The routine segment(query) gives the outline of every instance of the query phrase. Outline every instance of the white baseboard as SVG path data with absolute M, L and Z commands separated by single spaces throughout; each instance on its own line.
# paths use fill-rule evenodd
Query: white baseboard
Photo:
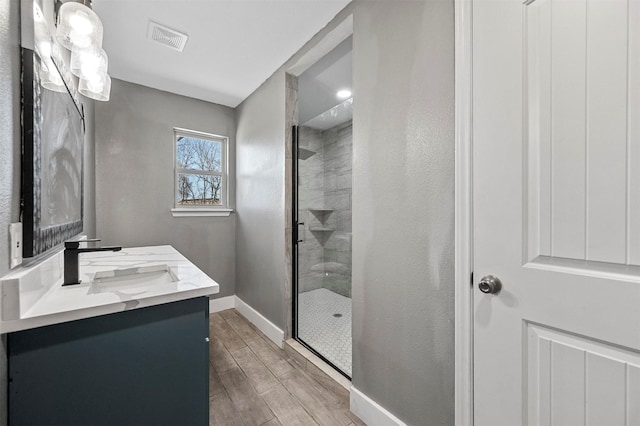
M 209 309 L 211 313 L 219 312 L 224 310 L 231 309 L 235 307 L 235 296 L 229 296 L 225 297 L 213 299 L 210 299 L 209 305 Z
M 234 295 L 210 300 L 209 309 L 211 313 L 219 312 L 225 310 L 235 308 L 246 318 L 279 347 L 283 349 L 284 337 L 284 331 L 278 327 L 249 305 L 236 296 Z
M 235 297 L 235 308 L 252 323 L 263 333 L 280 348 L 283 348 L 284 336 L 284 331 L 278 327 L 249 305 L 236 296 Z
M 396 417 L 373 400 L 357 389 L 353 386 L 350 387 L 350 410 L 355 414 L 363 421 L 367 424 L 373 426 L 405 426 L 407 425 Z

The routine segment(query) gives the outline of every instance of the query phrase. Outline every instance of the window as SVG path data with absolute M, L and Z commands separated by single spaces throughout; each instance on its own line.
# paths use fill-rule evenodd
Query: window
M 228 207 L 228 193 L 227 162 L 228 138 L 205 133 L 175 128 L 175 204 L 172 212 L 174 216 L 228 216 L 231 211 Z

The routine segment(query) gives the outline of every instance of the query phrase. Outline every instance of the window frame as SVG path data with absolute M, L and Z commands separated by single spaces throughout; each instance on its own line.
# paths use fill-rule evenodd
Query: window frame
M 173 217 L 208 216 L 229 216 L 233 210 L 229 207 L 229 190 L 228 186 L 229 178 L 229 160 L 228 156 L 229 148 L 229 137 L 215 134 L 182 128 L 174 127 L 173 146 L 174 180 L 173 191 L 173 207 L 171 210 Z M 186 169 L 178 168 L 177 159 L 177 151 L 178 139 L 181 137 L 188 137 L 195 138 L 221 144 L 221 171 L 219 172 L 194 169 Z M 178 180 L 179 174 L 193 174 L 215 176 L 221 176 L 221 192 L 220 197 L 221 205 L 193 205 L 187 206 L 178 204 Z

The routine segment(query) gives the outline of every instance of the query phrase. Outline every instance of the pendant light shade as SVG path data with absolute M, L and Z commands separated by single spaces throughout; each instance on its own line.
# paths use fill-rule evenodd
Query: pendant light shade
M 108 65 L 108 58 L 106 53 L 102 48 L 91 46 L 89 48 L 72 50 L 71 55 L 71 62 L 70 69 L 73 74 L 85 80 L 92 80 L 99 76 L 107 73 Z
M 50 60 L 51 56 L 52 48 L 52 44 L 50 40 L 43 39 L 36 39 L 35 46 L 35 50 L 38 55 L 43 61 Z
M 80 79 L 78 89 L 81 94 L 89 98 L 100 101 L 108 101 L 110 96 L 111 84 L 111 79 L 106 73 L 99 76 L 95 76 L 91 79 Z
M 67 89 L 64 83 L 57 70 L 58 69 L 51 69 L 52 63 L 48 66 L 43 62 L 39 73 L 40 79 L 40 83 L 42 87 L 48 90 L 56 92 L 66 93 Z
M 35 51 L 40 59 L 39 75 L 40 79 L 40 84 L 43 88 L 51 91 L 65 93 L 67 89 L 58 71 L 53 62 L 52 57 L 54 46 L 54 42 L 49 33 L 48 27 L 36 2 L 34 2 L 34 43 Z
M 67 2 L 62 5 L 58 13 L 58 20 L 56 34 L 56 39 L 61 45 L 70 50 L 85 49 L 91 46 L 101 48 L 103 36 L 103 27 L 100 18 L 89 8 L 81 3 L 71 2 Z
M 100 101 L 108 101 L 110 97 L 111 79 L 108 75 L 108 58 L 106 52 L 102 49 L 103 31 L 103 26 L 100 19 L 91 8 L 74 1 L 68 1 L 62 5 L 58 11 L 57 18 L 56 39 L 59 44 L 71 51 L 69 68 L 64 67 L 66 73 L 70 72 L 79 78 L 78 87 L 78 92 L 89 98 Z M 70 75 L 65 74 L 65 82 Z M 43 74 L 43 81 L 47 75 Z M 54 75 L 51 79 L 55 79 Z

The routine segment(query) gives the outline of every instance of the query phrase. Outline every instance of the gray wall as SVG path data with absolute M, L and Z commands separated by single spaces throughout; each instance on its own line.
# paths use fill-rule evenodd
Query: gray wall
M 321 36 L 335 28 L 349 13 L 352 6 L 348 5 L 337 15 L 341 18 L 331 22 L 236 108 L 237 133 L 237 181 L 236 190 L 238 217 L 236 237 L 237 279 L 237 295 L 289 335 L 290 314 L 291 234 L 290 188 L 291 182 L 291 133 L 289 124 L 297 124 L 297 79 L 286 74 L 286 69 L 297 61 L 317 43 Z
M 96 133 L 96 203 L 97 235 L 106 244 L 115 244 L 126 246 L 171 245 L 221 285 L 218 297 L 233 295 L 235 291 L 235 214 L 225 217 L 172 217 L 171 210 L 174 205 L 174 126 L 230 137 L 229 146 L 230 163 L 229 186 L 234 186 L 235 124 L 234 109 L 149 88 L 135 84 L 113 79 L 110 102 L 96 103 L 95 111 Z M 229 203 L 233 207 L 234 199 Z
M 20 71 L 19 26 L 19 1 L 0 1 L 0 277 L 8 272 L 10 259 L 8 225 L 19 220 L 20 196 L 20 150 L 21 142 L 20 111 Z M 7 421 L 7 377 L 6 338 L 3 334 L 0 345 L 0 424 L 4 425 Z
M 354 16 L 354 131 L 353 205 L 353 385 L 409 425 L 454 424 L 454 124 L 454 24 L 452 0 L 426 0 L 422 1 L 357 1 Z
M 454 218 L 454 33 L 453 0 L 372 1 L 356 0 L 353 6 L 354 21 L 353 218 L 353 384 L 361 391 L 405 422 L 413 425 L 454 424 L 454 270 L 453 266 Z M 237 110 L 238 170 L 237 295 L 280 327 L 290 307 L 284 303 L 283 252 L 283 229 L 287 215 L 282 192 L 288 181 L 285 175 L 285 78 L 281 68 L 241 105 Z M 305 49 L 317 42 L 316 37 Z
M 237 178 L 236 192 L 238 216 L 236 237 L 237 251 L 237 276 L 236 295 L 280 328 L 285 328 L 285 201 L 285 73 L 280 69 L 237 108 Z
M 20 170 L 21 137 L 20 114 L 21 103 L 20 84 L 21 62 L 19 40 L 20 36 L 19 15 L 19 2 L 2 1 L 0 5 L 0 277 L 9 271 L 10 258 L 9 245 L 9 224 L 19 221 L 20 197 Z

